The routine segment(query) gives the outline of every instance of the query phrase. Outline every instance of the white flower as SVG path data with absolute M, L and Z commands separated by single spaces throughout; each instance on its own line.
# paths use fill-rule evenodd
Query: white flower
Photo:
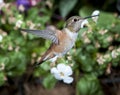
M 98 64 L 102 65 L 103 63 L 104 65 L 105 60 L 101 55 L 97 60 Z
M 0 71 L 4 70 L 5 69 L 5 65 L 6 64 L 2 63 L 0 65 Z
M 118 58 L 116 57 L 120 54 L 115 50 L 113 50 L 111 54 L 112 58 Z
M 88 20 L 86 19 L 82 22 L 81 27 L 82 29 L 84 26 L 84 25 L 88 24 Z
M 0 3 L 4 3 L 4 0 L 0 0 Z
M 99 10 L 95 10 L 94 12 L 93 10 L 92 16 L 97 15 L 101 14 L 100 13 L 100 11 Z M 99 16 L 96 16 L 91 18 L 94 20 L 92 21 L 97 22 Z
M 0 36 L 0 41 L 1 43 L 3 38 L 1 34 Z
M 53 67 L 51 70 L 51 72 L 54 76 L 55 78 L 59 80 L 63 80 L 63 82 L 69 84 L 73 82 L 73 78 L 69 76 L 72 75 L 73 71 L 72 73 L 72 70 L 70 66 L 66 66 L 65 64 L 61 63 L 62 64 L 58 64 L 57 67 Z
M 18 20 L 16 23 L 16 27 L 19 28 L 20 28 L 23 22 L 22 20 Z
M 26 11 L 25 10 L 25 8 L 22 4 L 18 6 L 18 10 L 22 12 Z
M 0 0 L 0 10 L 1 10 L 3 6 L 4 8 L 5 2 L 4 4 L 4 0 Z
M 101 14 L 100 13 L 100 11 L 99 10 L 95 10 L 95 12 L 94 10 L 91 16 L 95 16 L 96 17 L 92 17 L 93 21 L 96 22 L 97 22 L 99 16 L 96 16 L 97 15 Z M 88 20 L 86 18 L 81 24 L 81 28 L 82 28 L 86 25 L 89 24 Z

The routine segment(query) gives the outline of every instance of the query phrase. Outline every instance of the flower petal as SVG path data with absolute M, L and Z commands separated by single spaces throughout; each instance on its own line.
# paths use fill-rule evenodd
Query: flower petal
M 69 84 L 73 82 L 73 78 L 71 77 L 67 77 L 63 79 L 63 82 Z
M 65 70 L 64 71 L 65 76 L 69 76 L 73 74 L 72 68 L 70 66 L 66 66 Z
M 0 41 L 1 43 L 3 38 L 1 34 L 0 36 Z
M 57 80 L 62 80 L 63 79 L 60 75 L 60 73 L 55 73 L 54 76 Z
M 0 0 L 0 3 L 4 3 L 4 1 L 2 0 Z
M 99 15 L 100 11 L 99 10 L 95 10 L 94 12 L 93 10 L 92 16 L 97 15 Z
M 59 72 L 64 72 L 65 68 L 66 70 L 66 65 L 62 63 L 61 63 L 57 65 L 57 68 Z
M 92 14 L 92 16 L 97 15 L 101 14 L 100 13 L 100 11 L 99 10 L 95 10 Z M 92 17 L 93 21 L 96 22 L 97 22 L 99 16 L 95 16 L 97 17 Z
M 53 67 L 53 69 L 52 67 L 50 71 L 52 74 L 57 73 L 58 73 L 58 71 L 56 67 Z

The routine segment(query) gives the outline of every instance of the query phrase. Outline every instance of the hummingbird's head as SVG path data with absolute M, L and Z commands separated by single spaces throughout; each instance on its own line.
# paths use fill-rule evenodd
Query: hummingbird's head
M 66 22 L 66 28 L 67 28 L 73 32 L 75 32 L 79 31 L 79 30 L 81 27 L 81 25 L 84 20 L 84 19 L 79 16 L 73 16 L 69 18 Z
M 67 28 L 73 32 L 77 32 L 81 29 L 79 28 L 82 28 L 82 25 L 83 21 L 89 18 L 94 17 L 99 15 L 93 15 L 95 16 L 90 16 L 83 18 L 79 16 L 73 16 L 69 18 L 66 22 L 66 28 Z

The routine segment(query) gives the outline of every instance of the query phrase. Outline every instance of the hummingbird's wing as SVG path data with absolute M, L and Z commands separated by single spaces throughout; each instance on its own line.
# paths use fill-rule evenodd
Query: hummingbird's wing
M 57 31 L 52 30 L 52 29 L 47 28 L 46 30 L 33 30 L 25 29 L 21 29 L 19 30 L 24 31 L 30 33 L 31 33 L 45 39 L 51 40 L 53 43 L 58 44 L 59 42 L 58 37 L 58 35 Z

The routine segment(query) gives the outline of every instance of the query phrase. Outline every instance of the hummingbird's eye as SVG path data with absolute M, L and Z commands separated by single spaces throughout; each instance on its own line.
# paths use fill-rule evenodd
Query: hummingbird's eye
M 77 20 L 75 17 L 74 22 L 78 21 L 78 18 Z

